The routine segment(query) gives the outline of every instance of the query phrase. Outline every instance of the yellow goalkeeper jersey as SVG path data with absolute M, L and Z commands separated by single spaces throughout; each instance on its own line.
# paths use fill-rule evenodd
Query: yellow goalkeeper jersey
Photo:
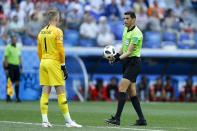
M 38 53 L 39 59 L 41 62 L 41 59 L 53 59 L 59 61 L 61 63 L 65 63 L 65 54 L 63 46 L 63 34 L 62 30 L 50 24 L 49 24 L 40 31 L 38 37 L 37 41 Z

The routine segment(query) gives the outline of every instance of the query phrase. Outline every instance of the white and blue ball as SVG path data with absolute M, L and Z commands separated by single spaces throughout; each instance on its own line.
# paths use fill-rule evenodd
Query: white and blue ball
M 111 45 L 107 46 L 105 46 L 103 51 L 104 57 L 108 58 L 112 58 L 116 53 L 115 47 Z

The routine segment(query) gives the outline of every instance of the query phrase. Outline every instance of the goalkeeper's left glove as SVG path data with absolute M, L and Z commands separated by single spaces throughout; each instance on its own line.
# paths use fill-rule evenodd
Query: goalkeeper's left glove
M 61 69 L 63 72 L 64 76 L 64 80 L 66 80 L 68 77 L 68 72 L 67 72 L 65 64 L 63 64 L 61 65 Z
M 118 53 L 114 56 L 115 60 L 114 62 L 119 62 L 120 60 L 120 54 Z

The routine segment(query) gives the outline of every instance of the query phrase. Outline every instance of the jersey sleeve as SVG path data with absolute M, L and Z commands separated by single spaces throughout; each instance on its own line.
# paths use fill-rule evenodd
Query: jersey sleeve
M 5 51 L 4 56 L 8 56 L 9 54 L 9 48 L 8 45 L 5 49 Z
M 136 45 L 138 40 L 139 40 L 139 37 L 138 36 L 134 36 L 132 37 L 131 38 L 131 42 L 129 43 L 134 44 Z
M 65 54 L 63 44 L 63 34 L 62 30 L 58 29 L 57 32 L 56 40 L 57 44 L 57 49 L 59 52 L 60 57 L 60 61 L 61 63 L 65 63 Z
M 37 51 L 39 58 L 40 62 L 42 57 L 41 45 L 38 37 L 37 42 Z

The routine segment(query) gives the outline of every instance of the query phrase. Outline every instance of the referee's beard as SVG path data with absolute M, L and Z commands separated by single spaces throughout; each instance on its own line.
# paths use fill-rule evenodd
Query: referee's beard
M 14 36 L 13 38 L 12 36 L 12 46 L 16 46 L 17 40 L 18 39 Z
M 136 25 L 132 23 L 126 27 L 129 29 L 134 28 L 132 27 Z
M 12 43 L 12 46 L 16 46 L 16 43 Z

